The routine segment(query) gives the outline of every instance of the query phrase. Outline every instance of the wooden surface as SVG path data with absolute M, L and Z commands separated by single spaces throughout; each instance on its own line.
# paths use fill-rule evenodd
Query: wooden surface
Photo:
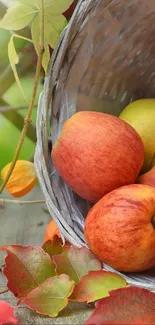
M 34 245 L 42 245 L 43 241 L 44 233 L 46 226 L 50 220 L 50 216 L 44 212 L 43 208 L 46 208 L 44 204 L 24 205 L 6 204 L 4 209 L 0 209 L 0 246 L 5 245 L 11 244 Z M 29 310 L 23 305 L 17 308 L 16 305 L 16 300 L 12 294 L 9 292 L 0 296 L 0 300 L 4 300 L 10 303 L 15 308 L 17 316 L 23 325 L 49 325 L 56 324 L 83 325 L 88 318 L 92 311 L 92 308 L 87 306 L 88 305 L 74 303 L 67 306 L 65 310 L 61 312 L 57 318 L 52 318 L 40 316 L 34 312 Z M 29 194 L 22 199 L 27 200 L 35 200 L 44 199 L 42 193 L 38 187 Z M 0 290 L 6 289 L 6 281 L 1 271 L 0 274 Z M 0 253 L 0 269 L 4 263 L 4 258 L 5 254 Z M 1 197 L 10 198 L 5 192 Z

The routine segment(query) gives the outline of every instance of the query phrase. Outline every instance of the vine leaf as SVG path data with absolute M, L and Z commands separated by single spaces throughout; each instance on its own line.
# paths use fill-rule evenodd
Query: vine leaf
M 125 287 L 127 284 L 124 278 L 123 278 L 119 275 L 114 273 L 101 270 L 97 271 L 89 271 L 86 275 L 82 277 L 77 285 L 76 285 L 72 295 L 71 294 L 70 300 L 81 302 L 85 302 L 89 303 L 100 299 L 104 297 L 109 296 L 109 291 L 123 287 Z
M 19 79 L 17 71 L 16 66 L 19 62 L 19 58 L 14 45 L 14 34 L 10 39 L 9 43 L 8 44 L 8 55 L 10 63 L 11 66 L 14 74 L 15 79 L 19 88 L 26 103 L 27 103 L 27 100 L 25 96 L 24 91 L 20 82 L 20 79 Z
M 54 262 L 56 266 L 56 271 L 58 275 L 61 274 L 67 274 L 75 283 L 79 282 L 80 278 L 88 273 L 89 271 L 94 270 L 101 270 L 101 263 L 93 254 L 93 253 L 86 248 L 85 247 L 79 248 L 75 246 L 64 246 L 63 248 L 63 252 L 62 254 L 53 256 L 52 259 Z
M 0 301 L 0 325 L 7 324 L 5 323 L 10 324 L 16 324 L 18 323 L 18 319 L 16 318 L 14 314 L 14 310 L 10 305 L 10 304 L 4 301 Z
M 106 325 L 111 324 L 109 325 L 132 324 L 142 324 L 155 324 L 155 293 L 148 291 L 150 290 L 143 289 L 136 287 L 128 287 L 115 290 L 110 292 L 110 296 L 100 300 L 95 304 L 96 308 L 84 325 Z
M 42 248 L 37 246 L 29 246 L 14 245 L 10 246 L 5 246 L 0 249 L 4 250 L 8 253 L 5 259 L 5 267 L 3 268 L 3 272 L 6 277 L 8 281 L 7 285 L 9 290 L 13 293 L 15 297 L 23 299 L 27 294 L 42 283 L 48 278 L 55 276 L 55 266 L 52 262 L 50 256 L 44 252 Z
M 63 251 L 62 243 L 62 239 L 57 235 L 56 234 L 53 238 L 53 240 L 49 240 L 47 241 L 43 244 L 42 249 L 52 257 L 54 255 L 58 255 L 62 253 Z
M 0 22 L 0 28 L 6 29 L 9 30 L 18 30 L 22 29 L 31 23 L 31 22 L 35 16 L 35 15 L 38 11 L 38 9 L 33 8 L 24 4 L 18 4 L 11 7 L 9 8 L 3 18 Z
M 45 50 L 42 64 L 45 71 L 47 71 L 48 65 L 50 58 L 49 46 L 54 49 L 56 45 L 60 35 L 62 31 L 65 27 L 67 25 L 67 21 L 65 17 L 62 15 L 53 15 L 53 13 L 51 9 L 51 7 L 47 7 L 44 11 L 44 35 L 45 39 L 44 40 L 44 46 Z M 39 30 L 40 22 L 39 15 L 37 15 L 33 21 L 31 25 L 31 32 L 32 38 L 36 52 L 39 53 L 39 37 L 40 39 Z
M 46 315 L 52 317 L 56 317 L 60 311 L 66 307 L 69 301 L 68 298 L 71 294 L 74 288 L 74 282 L 70 280 L 70 279 L 67 275 L 63 274 L 62 275 L 53 277 L 48 279 L 37 288 L 30 292 L 26 298 L 25 298 L 24 302 L 30 309 L 34 309 L 37 312 L 43 315 Z

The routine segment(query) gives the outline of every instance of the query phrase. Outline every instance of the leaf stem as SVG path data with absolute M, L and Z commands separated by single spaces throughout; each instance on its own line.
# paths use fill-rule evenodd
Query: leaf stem
M 45 200 L 39 200 L 29 201 L 25 201 L 15 200 L 7 199 L 3 198 L 5 199 L 0 199 L 0 202 L 4 203 L 3 204 L 7 203 L 22 204 L 22 205 L 25 204 L 40 204 L 45 203 Z
M 31 117 L 35 101 L 37 90 L 40 79 L 42 65 L 42 61 L 44 52 L 44 0 L 41 0 L 40 17 L 40 46 L 38 58 L 37 63 L 36 73 L 35 75 L 33 92 L 31 101 L 30 102 L 29 108 L 27 116 L 24 120 L 24 124 L 23 128 L 18 145 L 17 146 L 15 154 L 9 170 L 0 188 L 0 193 L 2 193 L 5 187 L 8 182 L 16 164 L 16 162 L 18 158 L 24 141 L 29 125 L 31 122 Z
M 9 292 L 9 291 L 8 287 L 7 289 L 1 290 L 0 293 L 1 294 Z

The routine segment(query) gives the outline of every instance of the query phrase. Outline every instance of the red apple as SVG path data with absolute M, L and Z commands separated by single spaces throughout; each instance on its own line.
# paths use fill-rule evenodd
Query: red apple
M 101 260 L 115 269 L 125 272 L 130 272 L 143 271 L 155 267 L 155 188 L 146 185 L 136 184 L 125 186 L 115 190 L 105 196 L 91 209 L 86 218 L 85 225 L 85 237 L 88 244 L 93 253 Z
M 146 173 L 137 178 L 136 183 L 141 184 L 149 185 L 155 187 L 155 165 L 153 168 Z
M 79 196 L 92 202 L 96 202 L 109 192 L 116 188 L 127 184 L 134 183 L 142 166 L 144 158 L 144 149 L 142 141 L 137 133 L 129 124 L 114 116 L 108 114 L 96 112 L 83 111 L 75 114 L 65 123 L 60 137 L 53 148 L 52 155 L 53 162 L 59 174 L 63 179 Z

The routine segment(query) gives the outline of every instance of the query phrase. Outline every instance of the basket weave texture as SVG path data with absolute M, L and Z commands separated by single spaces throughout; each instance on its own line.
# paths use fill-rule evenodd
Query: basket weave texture
M 118 116 L 123 108 L 131 101 L 140 98 L 146 98 L 155 97 L 155 0 L 80 0 L 72 17 L 67 27 L 63 32 L 51 60 L 45 81 L 44 88 L 39 101 L 37 121 L 37 142 L 35 154 L 35 165 L 39 181 L 45 197 L 47 206 L 52 217 L 57 223 L 63 238 L 80 247 L 86 244 L 83 232 L 85 217 L 91 206 L 89 202 L 85 201 L 76 195 L 71 190 L 58 175 L 52 163 L 51 156 L 52 146 L 59 136 L 65 121 L 77 111 L 84 110 L 93 110 L 104 112 Z M 154 290 L 155 284 L 155 271 L 138 274 L 123 274 L 128 283 Z M 111 267 L 104 265 L 104 269 L 114 271 Z

